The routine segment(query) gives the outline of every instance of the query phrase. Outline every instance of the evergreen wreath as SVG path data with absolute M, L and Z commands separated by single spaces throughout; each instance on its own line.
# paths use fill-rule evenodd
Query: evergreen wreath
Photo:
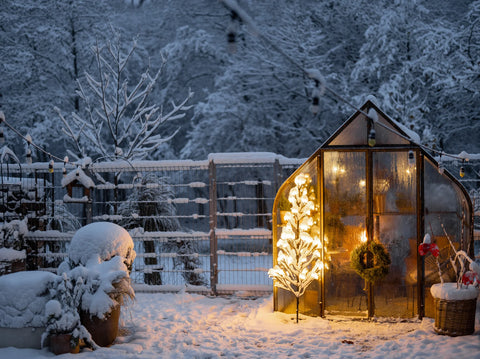
M 365 280 L 372 283 L 385 277 L 388 273 L 391 262 L 390 255 L 382 244 L 373 242 L 374 243 L 364 243 L 353 250 L 351 254 L 351 267 Z M 373 263 L 373 267 L 367 267 L 367 256 L 368 252 L 372 254 Z

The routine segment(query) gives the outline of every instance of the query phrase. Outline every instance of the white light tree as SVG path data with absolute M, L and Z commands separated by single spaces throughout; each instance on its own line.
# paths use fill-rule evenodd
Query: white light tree
M 290 210 L 286 212 L 283 219 L 286 223 L 282 230 L 280 238 L 277 243 L 277 264 L 267 272 L 274 280 L 274 284 L 277 288 L 281 288 L 291 292 L 296 298 L 296 321 L 298 324 L 299 306 L 299 299 L 312 282 L 319 279 L 323 269 L 327 267 L 322 259 L 326 257 L 326 248 L 322 248 L 322 242 L 319 236 L 318 226 L 315 222 L 313 214 L 316 210 L 315 195 L 311 184 L 312 180 L 308 174 L 299 174 L 295 179 L 295 186 L 289 192 L 288 200 L 291 206 Z
M 128 49 L 124 50 L 119 36 L 105 46 L 96 45 L 92 47 L 95 59 L 96 74 L 85 73 L 85 84 L 78 80 L 78 95 L 82 101 L 84 111 L 72 113 L 68 120 L 56 109 L 63 123 L 63 132 L 71 141 L 77 153 L 69 153 L 78 158 L 85 157 L 100 158 L 108 160 L 115 160 L 120 159 L 129 160 L 146 158 L 160 146 L 174 136 L 176 132 L 163 136 L 161 130 L 164 123 L 182 118 L 189 107 L 187 103 L 193 94 L 189 91 L 186 97 L 177 104 L 172 101 L 170 110 L 164 114 L 163 107 L 153 103 L 150 99 L 153 88 L 161 74 L 161 67 L 153 76 L 147 68 L 136 82 L 130 77 L 127 64 L 135 57 L 136 42 Z

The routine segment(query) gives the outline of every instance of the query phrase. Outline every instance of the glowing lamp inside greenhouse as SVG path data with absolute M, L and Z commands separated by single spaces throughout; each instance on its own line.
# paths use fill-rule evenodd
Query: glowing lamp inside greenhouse
M 364 230 L 361 235 L 360 237 L 360 241 L 363 243 L 367 242 L 367 239 L 366 230 Z

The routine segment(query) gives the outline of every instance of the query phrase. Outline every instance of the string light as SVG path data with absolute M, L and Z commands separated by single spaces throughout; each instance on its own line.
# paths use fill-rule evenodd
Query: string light
M 319 112 L 319 106 L 320 98 L 321 94 L 319 88 L 319 81 L 316 80 L 315 83 L 315 87 L 312 92 L 312 104 L 310 108 L 311 112 L 315 115 Z
M 32 153 L 30 148 L 27 148 L 26 155 L 26 163 L 28 164 L 32 164 L 33 160 L 32 157 Z
M 465 169 L 463 165 L 464 161 L 465 160 L 462 160 L 462 164 L 460 168 L 459 173 L 459 174 L 462 179 L 465 175 Z
M 368 144 L 370 147 L 374 147 L 376 143 L 376 133 L 374 129 L 372 128 L 371 128 L 368 135 Z
M 408 162 L 410 166 L 414 166 L 415 164 L 415 156 L 413 150 L 409 150 L 408 155 Z

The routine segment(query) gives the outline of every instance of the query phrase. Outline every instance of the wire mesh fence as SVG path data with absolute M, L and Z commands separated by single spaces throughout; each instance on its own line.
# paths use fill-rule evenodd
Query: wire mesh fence
M 282 182 L 301 164 L 302 160 L 285 158 L 271 153 L 240 153 L 236 154 L 214 154 L 204 161 L 126 161 L 91 163 L 85 167 L 74 167 L 68 164 L 55 164 L 51 171 L 46 163 L 2 165 L 3 174 L 1 212 L 3 224 L 24 220 L 29 230 L 18 238 L 27 249 L 27 269 L 54 270 L 67 255 L 69 242 L 77 229 L 89 223 L 103 221 L 118 223 L 129 231 L 133 239 L 137 256 L 134 263 L 131 277 L 137 288 L 145 290 L 171 290 L 212 291 L 221 293 L 247 289 L 251 291 L 272 291 L 272 284 L 266 272 L 272 264 L 271 211 L 276 191 Z

